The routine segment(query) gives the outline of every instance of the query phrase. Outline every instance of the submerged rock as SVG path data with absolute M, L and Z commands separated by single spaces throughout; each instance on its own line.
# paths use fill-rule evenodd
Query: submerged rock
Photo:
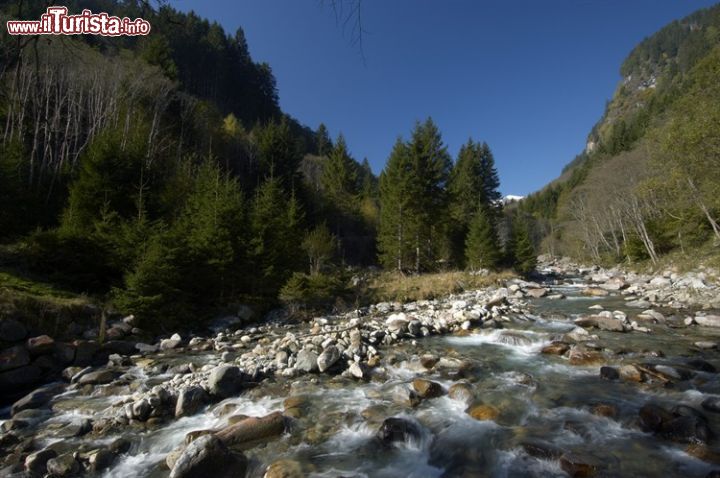
M 414 422 L 404 418 L 396 417 L 392 417 L 384 420 L 377 433 L 376 436 L 383 444 L 390 444 L 396 442 L 419 441 L 422 437 L 422 430 L 419 425 Z
M 247 467 L 247 461 L 243 454 L 231 452 L 221 440 L 213 435 L 204 435 L 191 443 L 180 455 L 175 462 L 170 474 L 170 478 L 204 478 L 208 477 L 219 478 L 232 478 L 245 475 Z
M 442 386 L 435 382 L 429 380 L 423 379 L 416 379 L 412 381 L 413 388 L 420 398 L 436 398 L 441 396 L 445 393 Z

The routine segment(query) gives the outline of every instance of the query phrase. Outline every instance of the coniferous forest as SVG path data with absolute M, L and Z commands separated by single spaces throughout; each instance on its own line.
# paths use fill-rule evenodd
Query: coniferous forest
M 115 310 L 134 314 L 157 330 L 201 323 L 232 304 L 249 303 L 270 307 L 280 301 L 324 307 L 345 293 L 351 271 L 374 266 L 412 274 L 455 269 L 496 269 L 516 263 L 513 250 L 505 250 L 497 238 L 512 229 L 503 213 L 497 172 L 489 145 L 469 140 L 455 160 L 448 155 L 440 131 L 430 118 L 418 122 L 388 153 L 387 167 L 376 177 L 367 162 L 353 158 L 342 135 L 332 139 L 323 123 L 314 129 L 281 112 L 271 65 L 253 62 L 242 29 L 228 34 L 219 25 L 166 5 L 151 10 L 142 2 L 107 2 L 71 1 L 70 11 L 90 8 L 133 18 L 144 14 L 153 26 L 153 36 L 111 39 L 89 36 L 36 39 L 3 37 L 0 177 L 3 208 L 0 215 L 4 262 L 65 289 L 98 297 Z M 42 14 L 42 6 L 20 2 L 3 7 L 9 17 L 34 17 Z

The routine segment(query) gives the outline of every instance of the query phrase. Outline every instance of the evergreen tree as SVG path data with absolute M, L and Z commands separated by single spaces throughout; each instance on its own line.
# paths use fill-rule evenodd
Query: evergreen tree
M 472 270 L 477 270 L 482 268 L 489 269 L 496 269 L 500 260 L 500 251 L 498 245 L 498 239 L 493 216 L 488 211 L 485 207 L 480 207 L 476 212 L 470 224 L 465 244 L 466 265 Z
M 414 194 L 413 204 L 414 228 L 412 232 L 415 251 L 415 261 L 414 268 L 416 273 L 434 268 L 443 251 L 447 246 L 447 209 L 448 205 L 447 186 L 452 163 L 442 140 L 439 129 L 429 117 L 424 123 L 418 123 L 413 131 L 409 145 L 409 152 L 413 169 L 411 173 L 412 190 Z
M 298 178 L 298 169 L 301 159 L 295 139 L 290 130 L 288 121 L 284 118 L 280 121 L 272 120 L 262 127 L 256 128 L 254 134 L 257 147 L 260 165 L 260 179 L 278 178 L 284 187 L 289 190 L 295 183 Z
M 380 255 L 380 262 L 387 268 L 401 271 L 409 267 L 412 250 L 409 238 L 414 219 L 412 209 L 414 201 L 412 187 L 412 167 L 408 145 L 399 137 L 379 179 L 380 211 L 380 222 L 378 234 L 378 244 Z
M 253 286 L 255 294 L 265 297 L 274 297 L 293 272 L 299 269 L 300 247 L 302 212 L 294 193 L 288 197 L 277 178 L 270 178 L 261 185 L 256 194 L 250 221 L 251 231 L 250 248 L 249 252 L 254 278 Z
M 382 263 L 399 270 L 411 268 L 417 272 L 434 268 L 446 244 L 447 183 L 451 165 L 450 159 L 443 144 L 439 130 L 429 118 L 423 123 L 416 124 L 409 143 L 397 142 L 380 179 L 381 222 L 378 240 Z
M 481 173 L 483 188 L 483 202 L 495 210 L 499 209 L 499 201 L 503 198 L 498 189 L 500 185 L 499 177 L 495 166 L 494 157 L 487 143 L 483 142 L 480 147 L 481 167 Z
M 537 256 L 530 236 L 529 227 L 526 221 L 519 219 L 515 219 L 513 223 L 512 241 L 508 244 L 512 247 L 513 261 L 513 265 L 516 271 L 526 276 L 535 270 L 537 263 Z
M 327 160 L 324 165 L 321 181 L 325 195 L 331 205 L 342 213 L 348 213 L 352 214 L 357 208 L 358 178 L 357 164 L 349 155 L 344 137 L 341 133 L 338 137 L 335 145 L 330 152 Z
M 333 147 L 332 141 L 330 139 L 329 134 L 327 128 L 324 123 L 320 123 L 317 130 L 316 135 L 317 154 L 320 156 L 324 156 L 328 155 Z

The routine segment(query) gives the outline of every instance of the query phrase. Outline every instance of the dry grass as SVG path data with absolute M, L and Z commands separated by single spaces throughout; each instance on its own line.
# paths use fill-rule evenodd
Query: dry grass
M 452 271 L 417 275 L 406 275 L 395 272 L 383 272 L 371 280 L 368 289 L 369 296 L 376 302 L 391 301 L 406 302 L 438 298 L 463 291 L 479 289 L 500 284 L 516 275 L 509 271 L 503 271 L 486 275 L 477 275 L 462 271 Z

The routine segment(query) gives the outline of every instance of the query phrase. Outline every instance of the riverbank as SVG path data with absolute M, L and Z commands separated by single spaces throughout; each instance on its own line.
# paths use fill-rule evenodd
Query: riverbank
M 40 389 L 14 405 L 0 438 L 6 472 L 50 470 L 101 476 L 190 476 L 199 470 L 209 474 L 213 463 L 225 463 L 236 475 L 259 476 L 451 476 L 479 472 L 493 475 L 520 472 L 529 476 L 564 476 L 585 473 L 614 476 L 635 476 L 648 456 L 654 456 L 653 472 L 667 476 L 706 476 L 717 462 L 713 436 L 719 425 L 715 414 L 720 386 L 716 372 L 720 329 L 712 327 L 712 311 L 696 310 L 697 301 L 680 302 L 677 288 L 687 277 L 670 278 L 670 287 L 625 274 L 621 279 L 602 270 L 548 262 L 543 265 L 546 279 L 536 283 L 513 279 L 500 286 L 426 301 L 376 304 L 344 315 L 318 317 L 305 325 L 278 321 L 258 326 L 225 329 L 210 337 L 174 337 L 127 354 L 111 354 L 107 366 L 65 369 L 66 382 Z M 629 442 L 640 448 L 632 456 L 627 450 Z

